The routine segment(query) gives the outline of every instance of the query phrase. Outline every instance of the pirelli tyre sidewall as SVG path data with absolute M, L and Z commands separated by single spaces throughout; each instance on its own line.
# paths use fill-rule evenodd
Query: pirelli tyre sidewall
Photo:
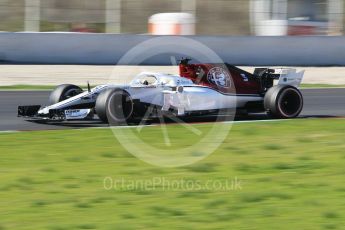
M 292 86 L 288 85 L 278 85 L 274 86 L 268 90 L 264 98 L 264 106 L 267 113 L 275 118 L 293 118 L 299 115 L 303 108 L 303 97 L 300 91 L 296 88 Z
M 131 120 L 133 116 L 134 104 L 132 99 L 130 95 L 126 90 L 117 88 L 108 89 L 100 93 L 100 94 L 97 98 L 95 108 L 97 114 L 102 121 L 111 125 L 127 124 Z
M 50 105 L 55 104 L 61 101 L 65 100 L 69 98 L 77 95 L 83 92 L 82 88 L 81 88 L 78 86 L 70 84 L 64 84 L 57 86 L 51 93 L 49 99 L 49 101 Z

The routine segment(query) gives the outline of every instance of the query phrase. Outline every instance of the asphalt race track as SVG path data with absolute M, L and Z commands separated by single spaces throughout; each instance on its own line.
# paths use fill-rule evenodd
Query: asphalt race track
M 47 104 L 50 91 L 0 91 L 0 131 L 15 130 L 36 130 L 59 129 L 73 128 L 92 127 L 98 127 L 107 126 L 97 120 L 93 121 L 64 122 L 57 125 L 37 123 L 38 122 L 26 121 L 25 119 L 17 117 L 17 105 L 43 105 Z M 300 116 L 301 118 L 316 117 L 345 117 L 345 88 L 330 88 L 328 89 L 306 89 L 302 90 L 304 98 L 304 108 Z M 255 116 L 248 119 L 267 119 L 266 116 L 260 115 Z

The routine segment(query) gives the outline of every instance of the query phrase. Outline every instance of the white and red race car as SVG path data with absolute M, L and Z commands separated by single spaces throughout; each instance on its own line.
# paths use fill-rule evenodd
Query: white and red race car
M 18 107 L 18 116 L 57 121 L 70 120 L 80 120 L 93 118 L 96 113 L 103 122 L 114 124 L 123 124 L 138 119 L 161 116 L 167 114 L 171 116 L 191 116 L 216 113 L 227 111 L 265 112 L 276 118 L 293 118 L 299 115 L 303 107 L 303 96 L 297 88 L 301 83 L 304 71 L 298 72 L 294 69 L 286 68 L 256 68 L 253 74 L 229 64 L 190 64 L 188 59 L 183 59 L 179 65 L 180 75 L 174 75 L 159 73 L 144 72 L 139 74 L 128 85 L 100 85 L 84 92 L 79 86 L 66 84 L 58 86 L 51 94 L 49 99 L 50 105 L 46 106 L 34 105 Z

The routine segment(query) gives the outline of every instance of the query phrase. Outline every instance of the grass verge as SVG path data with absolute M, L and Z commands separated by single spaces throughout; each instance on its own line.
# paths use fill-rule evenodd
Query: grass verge
M 0 229 L 159 229 L 164 228 L 209 229 L 341 229 L 345 224 L 344 196 L 345 192 L 344 178 L 345 119 L 303 119 L 280 122 L 242 123 L 233 125 L 231 132 L 213 154 L 201 161 L 192 165 L 178 168 L 161 168 L 149 165 L 129 154 L 118 142 L 109 129 L 42 131 L 0 134 L 0 179 Z M 181 126 L 167 126 L 173 148 L 185 146 L 195 142 L 195 137 L 188 135 L 188 130 Z M 144 127 L 138 135 L 159 147 L 165 145 L 160 127 Z M 200 124 L 193 126 L 203 132 L 207 132 L 213 124 Z M 240 181 L 240 187 L 222 187 L 228 182 Z M 220 127 L 229 124 L 215 124 Z
M 51 90 L 55 88 L 55 86 L 49 85 L 9 85 L 7 86 L 0 86 L 0 90 Z
M 52 90 L 57 86 L 55 85 L 11 85 L 7 86 L 0 86 L 0 90 Z M 91 86 L 91 88 L 95 87 L 96 86 Z M 85 88 L 84 88 L 85 90 L 87 89 Z
M 303 88 L 345 88 L 345 85 L 339 85 L 323 84 L 301 84 L 302 85 L 299 87 Z

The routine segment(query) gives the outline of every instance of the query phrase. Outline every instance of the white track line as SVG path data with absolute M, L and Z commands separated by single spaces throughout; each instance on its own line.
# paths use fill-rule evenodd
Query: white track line
M 262 122 L 272 122 L 283 121 L 298 120 L 298 118 L 296 119 L 271 119 L 263 120 L 265 119 L 259 120 L 251 120 L 235 121 L 225 121 L 220 123 L 234 123 L 232 124 L 241 123 L 247 123 Z
M 7 130 L 3 131 L 0 131 L 0 134 L 5 133 L 15 133 L 20 132 L 22 131 L 14 130 Z
M 312 88 L 314 87 L 309 87 L 304 88 L 302 87 L 298 89 L 305 90 L 311 90 L 315 89 L 313 90 L 328 89 L 345 89 L 345 87 L 338 86 L 340 87 L 318 87 Z

